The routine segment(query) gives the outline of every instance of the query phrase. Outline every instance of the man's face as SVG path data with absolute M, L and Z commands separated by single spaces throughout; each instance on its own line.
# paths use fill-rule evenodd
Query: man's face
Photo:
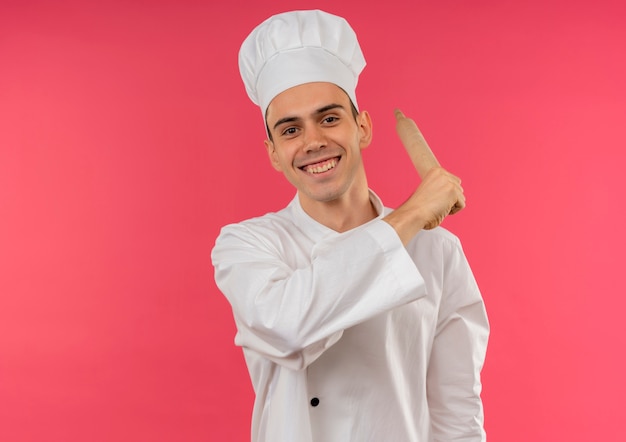
M 266 120 L 272 139 L 265 142 L 271 162 L 275 169 L 282 172 L 286 178 L 298 189 L 302 203 L 328 202 L 349 196 L 352 189 L 356 186 L 367 186 L 363 169 L 360 150 L 368 146 L 371 140 L 371 122 L 367 112 L 362 112 L 355 118 L 352 113 L 350 99 L 344 91 L 334 84 L 318 82 L 300 85 L 286 90 L 274 98 L 267 109 Z

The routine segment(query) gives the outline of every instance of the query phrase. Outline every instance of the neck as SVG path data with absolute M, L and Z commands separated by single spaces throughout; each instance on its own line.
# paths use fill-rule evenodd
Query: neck
M 368 222 L 373 219 L 378 215 L 370 199 L 368 187 L 364 186 L 358 191 L 352 191 L 351 194 L 335 200 L 322 202 L 318 201 L 306 201 L 300 198 L 301 205 L 306 213 L 318 222 L 327 227 L 338 232 L 345 232 Z

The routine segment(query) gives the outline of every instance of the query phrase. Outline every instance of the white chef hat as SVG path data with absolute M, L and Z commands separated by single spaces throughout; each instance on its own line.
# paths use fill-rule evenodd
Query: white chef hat
M 242 44 L 239 54 L 239 69 L 248 95 L 255 104 L 259 105 L 264 115 L 272 99 L 282 92 L 292 87 L 311 82 L 329 82 L 335 84 L 344 90 L 358 109 L 355 91 L 359 75 L 366 64 L 355 33 L 345 19 L 319 10 L 286 12 L 270 17 L 254 29 Z

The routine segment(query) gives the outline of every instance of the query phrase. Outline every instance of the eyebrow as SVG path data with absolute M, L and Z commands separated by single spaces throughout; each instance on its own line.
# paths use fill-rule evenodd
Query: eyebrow
M 314 111 L 312 115 L 317 115 L 322 114 L 331 110 L 339 108 L 345 110 L 345 107 L 343 105 L 335 103 L 331 103 L 320 108 Z M 293 116 L 288 116 L 278 120 L 273 127 L 274 131 L 279 126 L 283 124 L 299 121 L 303 118 L 299 117 Z

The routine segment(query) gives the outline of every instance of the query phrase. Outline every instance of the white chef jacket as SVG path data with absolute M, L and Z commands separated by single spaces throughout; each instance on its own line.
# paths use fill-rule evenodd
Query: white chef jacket
M 237 327 L 235 343 L 242 347 L 256 396 L 252 424 L 252 442 L 379 442 L 484 441 L 480 374 L 486 351 L 489 327 L 482 299 L 457 237 L 441 227 L 419 233 L 405 248 L 393 228 L 380 218 L 390 212 L 373 192 L 369 192 L 379 217 L 348 232 L 338 233 L 318 223 L 302 210 L 297 195 L 284 210 L 223 227 L 212 253 L 216 283 L 231 304 Z

